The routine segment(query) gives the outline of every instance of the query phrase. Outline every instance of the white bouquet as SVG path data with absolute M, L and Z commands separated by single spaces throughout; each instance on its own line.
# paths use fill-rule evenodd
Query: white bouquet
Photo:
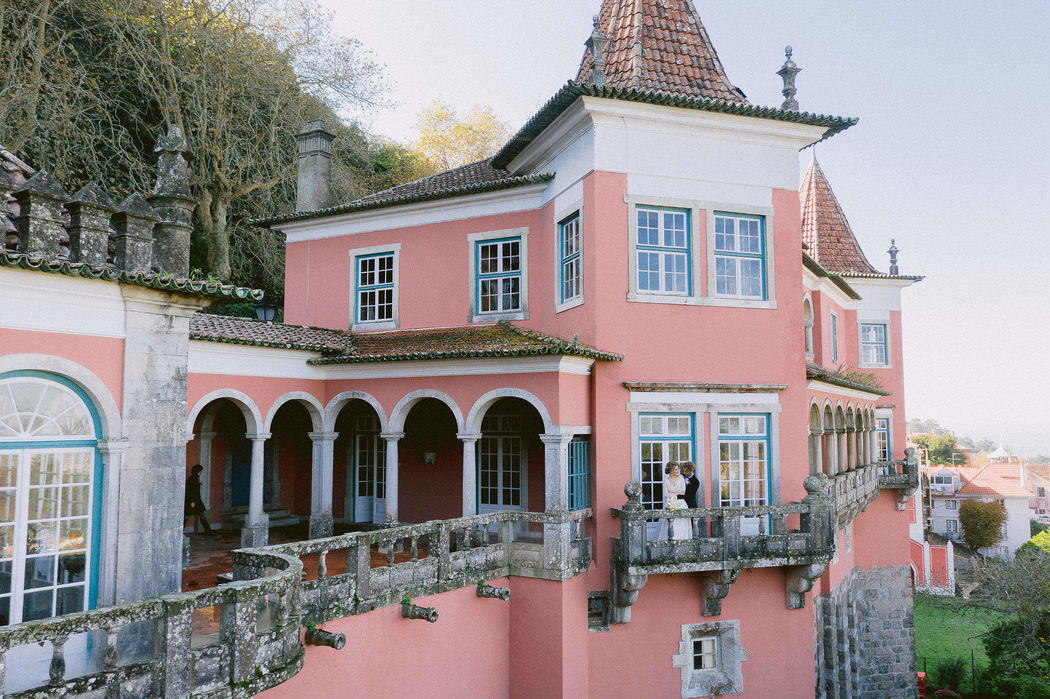
M 665 506 L 665 509 L 673 510 L 677 510 L 686 509 L 685 503 L 675 495 L 669 497 Z

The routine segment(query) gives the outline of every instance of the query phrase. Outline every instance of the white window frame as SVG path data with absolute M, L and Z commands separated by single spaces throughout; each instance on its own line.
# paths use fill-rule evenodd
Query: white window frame
M 809 357 L 814 357 L 814 315 L 812 299 L 810 295 L 805 294 L 803 301 L 804 339 L 804 347 L 806 355 Z M 808 318 L 807 315 L 807 307 L 808 309 Z
M 632 239 L 634 271 L 634 283 L 636 291 L 639 295 L 649 295 L 663 297 L 690 297 L 695 295 L 695 276 L 693 256 L 695 241 L 692 210 L 688 208 L 645 205 L 634 206 L 634 224 L 632 232 Z M 660 288 L 641 290 L 639 283 L 639 272 L 638 257 L 645 252 L 657 255 L 660 262 L 657 277 Z M 685 291 L 676 291 L 663 288 L 665 275 L 664 261 L 669 254 L 684 259 L 686 267 L 684 271 Z M 638 240 L 639 232 L 638 218 L 641 212 L 656 212 L 660 242 L 656 244 L 641 245 Z M 684 217 L 683 235 L 684 239 L 682 246 L 668 245 L 664 242 L 663 235 L 665 230 L 663 224 L 666 214 L 680 215 Z
M 468 234 L 468 322 L 493 322 L 501 320 L 528 320 L 528 239 L 529 229 L 525 227 L 517 228 L 482 232 Z M 480 313 L 477 306 L 479 299 L 479 287 L 477 275 L 477 244 L 481 242 L 492 241 L 519 237 L 520 281 L 519 287 L 520 301 L 520 309 L 515 311 Z
M 890 327 L 889 321 L 884 319 L 858 319 L 858 359 L 859 367 L 864 368 L 890 368 L 892 364 L 891 360 Z M 865 345 L 876 345 L 874 343 L 864 341 L 864 328 L 867 326 L 881 326 L 883 330 L 883 340 L 882 345 L 885 355 L 885 360 L 883 363 L 867 361 L 865 355 Z
M 706 239 L 707 293 L 710 298 L 710 304 L 714 305 L 772 309 L 776 308 L 775 291 L 775 263 L 773 250 L 774 210 L 770 207 L 763 207 L 715 202 L 702 202 L 706 215 Z M 717 294 L 717 277 L 715 244 L 716 240 L 715 223 L 716 215 L 732 216 L 737 215 L 748 218 L 760 218 L 762 230 L 764 283 L 764 298 L 735 295 L 731 296 Z
M 885 462 L 893 461 L 893 426 L 892 413 L 887 412 L 883 414 L 882 410 L 876 410 L 876 446 L 878 450 L 878 435 L 885 433 L 886 439 L 886 451 Z M 886 429 L 882 430 L 879 426 L 881 420 L 886 420 Z M 876 452 L 877 459 L 882 455 Z
M 838 363 L 839 359 L 838 324 L 838 315 L 831 310 L 829 322 L 830 352 L 830 357 L 833 364 Z
M 401 243 L 390 244 L 353 249 L 349 251 L 349 256 L 351 269 L 350 300 L 350 330 L 355 331 L 394 329 L 399 328 L 399 275 Z M 393 254 L 393 282 L 392 305 L 392 318 L 387 320 L 368 321 L 362 322 L 358 321 L 359 313 L 358 283 L 359 277 L 358 258 L 375 256 Z
M 678 644 L 678 653 L 672 656 L 672 667 L 681 670 L 681 697 L 685 698 L 712 696 L 721 688 L 721 693 L 743 693 L 743 681 L 742 662 L 748 661 L 748 651 L 741 646 L 740 623 L 737 619 L 703 623 L 682 625 L 681 638 Z M 716 667 L 709 669 L 695 669 L 694 642 L 714 638 L 716 646 Z
M 555 266 L 554 270 L 555 314 L 565 311 L 583 304 L 585 300 L 584 273 L 584 252 L 586 245 L 583 226 L 584 216 L 582 201 L 578 201 L 558 212 L 554 220 Z M 576 218 L 579 234 L 579 254 L 569 257 L 578 260 L 579 293 L 573 297 L 563 298 L 564 266 L 567 262 L 563 256 L 563 225 Z
M 958 533 L 959 529 L 959 520 L 955 519 L 946 519 L 946 532 L 951 534 L 952 533 Z
M 948 499 L 944 501 L 944 505 L 945 509 L 952 510 L 958 510 L 958 504 L 956 500 L 952 499 Z
M 768 276 L 766 269 L 767 238 L 765 217 L 733 211 L 713 211 L 710 216 L 711 224 L 714 228 L 711 259 L 714 273 L 714 286 L 709 287 L 709 293 L 717 298 L 756 301 L 765 301 L 768 287 Z M 717 228 L 719 220 L 734 222 L 736 231 L 734 235 L 735 246 L 739 247 L 740 240 L 739 227 L 740 222 L 756 222 L 758 227 L 759 252 L 735 250 L 731 251 L 717 248 L 718 234 Z M 751 294 L 744 294 L 741 290 L 744 278 L 741 267 L 742 263 L 748 260 L 757 260 L 760 265 L 760 275 L 761 293 L 757 295 Z M 719 292 L 717 287 L 718 279 L 718 259 L 734 260 L 734 281 L 737 288 L 735 293 Z

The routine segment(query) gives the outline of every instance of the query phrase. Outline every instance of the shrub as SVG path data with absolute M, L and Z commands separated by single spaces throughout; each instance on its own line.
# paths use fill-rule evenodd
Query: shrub
M 1050 531 L 1050 527 L 1037 521 L 1033 519 L 1034 520 L 1030 520 L 1030 534 L 1033 538 L 1042 533 Z
M 1001 540 L 1001 528 L 1007 516 L 1004 506 L 997 502 L 966 501 L 959 508 L 959 518 L 962 526 L 963 538 L 968 547 L 975 549 L 993 546 Z
M 1017 616 L 992 628 L 985 638 L 984 643 L 989 660 L 987 676 L 988 689 L 1006 696 L 1034 699 L 1050 699 L 1050 611 L 1045 611 L 1041 614 L 1028 616 Z
M 934 668 L 934 681 L 937 687 L 958 692 L 966 675 L 969 663 L 963 657 L 954 657 L 938 662 Z

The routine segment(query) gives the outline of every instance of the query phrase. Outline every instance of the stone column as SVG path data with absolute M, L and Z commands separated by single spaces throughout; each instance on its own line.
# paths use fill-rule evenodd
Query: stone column
M 311 432 L 307 434 L 312 441 L 312 465 L 311 510 L 309 525 L 309 539 L 330 537 L 333 533 L 332 497 L 333 484 L 334 443 L 339 433 L 334 432 Z
M 98 607 L 116 605 L 116 588 L 117 540 L 119 528 L 118 508 L 119 502 L 115 496 L 119 491 L 119 483 L 123 457 L 129 446 L 127 439 L 98 440 L 97 447 L 102 457 L 103 489 L 103 502 L 100 525 L 102 530 L 99 566 L 99 582 Z
M 540 439 L 544 443 L 545 461 L 545 509 L 548 513 L 568 512 L 568 446 L 573 438 L 573 434 L 540 434 Z M 544 567 L 552 571 L 564 571 L 568 566 L 570 558 L 571 523 L 567 521 L 561 523 L 547 523 L 543 524 L 544 534 Z
M 395 525 L 398 521 L 398 441 L 404 437 L 404 432 L 389 432 L 380 435 L 386 442 L 385 487 L 385 522 L 389 525 Z
M 216 432 L 209 430 L 202 430 L 198 436 L 198 463 L 202 466 L 203 470 L 201 476 L 201 496 L 206 508 L 210 509 L 210 483 L 212 451 L 212 441 L 216 434 Z
M 837 444 L 837 467 L 836 471 L 839 473 L 844 472 L 849 469 L 849 464 L 847 446 L 847 440 L 846 429 L 843 427 L 835 429 Z
M 457 438 L 463 442 L 462 501 L 462 517 L 468 517 L 478 514 L 476 452 L 476 443 L 483 436 L 479 433 L 457 433 Z
M 254 433 L 245 436 L 252 441 L 250 495 L 248 515 L 242 530 L 241 542 L 243 547 L 255 547 L 266 546 L 268 539 L 268 517 L 264 511 L 263 494 L 264 468 L 264 447 L 266 440 L 272 436 L 268 433 Z
M 846 427 L 847 451 L 847 465 L 850 470 L 857 468 L 857 443 L 855 427 L 851 426 Z
M 811 432 L 811 457 L 813 465 L 812 474 L 823 473 L 824 469 L 823 462 L 823 444 L 822 446 L 823 431 L 815 428 Z

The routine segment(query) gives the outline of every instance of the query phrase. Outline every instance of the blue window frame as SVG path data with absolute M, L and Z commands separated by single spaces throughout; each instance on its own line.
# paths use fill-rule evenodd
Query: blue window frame
M 393 252 L 370 255 L 357 256 L 356 261 L 355 292 L 356 304 L 356 323 L 384 322 L 394 319 L 395 261 Z
M 638 207 L 636 211 L 637 220 L 636 237 L 637 291 L 641 293 L 652 293 L 686 295 L 691 294 L 691 253 L 690 214 L 688 210 L 647 207 Z
M 639 481 L 642 487 L 641 502 L 646 509 L 657 509 L 663 507 L 663 491 L 664 467 L 669 462 L 677 462 L 692 461 L 695 453 L 695 421 L 693 413 L 645 413 L 639 415 L 639 460 L 640 468 Z
M 558 242 L 559 256 L 559 299 L 561 303 L 583 297 L 582 264 L 582 224 L 580 214 L 577 212 L 559 223 L 559 238 Z
M 572 440 L 568 446 L 568 465 L 569 509 L 574 510 L 590 507 L 590 475 L 589 442 L 582 440 Z
M 890 420 L 887 418 L 877 418 L 877 427 L 876 431 L 877 447 L 877 461 L 882 462 L 886 462 L 890 460 Z
M 838 345 L 838 330 L 837 315 L 831 312 L 830 317 L 831 361 L 837 363 L 839 358 Z
M 715 212 L 714 217 L 714 253 L 716 296 L 766 300 L 765 218 L 761 217 Z
M 861 362 L 866 365 L 884 366 L 888 364 L 887 325 L 880 323 L 862 323 L 860 327 L 861 337 Z
M 521 287 L 522 278 L 521 237 L 479 241 L 475 242 L 476 275 L 476 308 L 478 314 L 516 312 L 522 310 Z
M 769 505 L 771 476 L 770 435 L 770 415 L 766 413 L 750 413 L 732 414 L 720 413 L 717 418 L 717 432 L 720 476 L 720 492 L 719 503 L 721 507 L 738 507 Z
M 102 502 L 102 458 L 97 446 L 102 424 L 92 401 L 80 387 L 63 377 L 35 371 L 18 371 L 0 374 L 0 560 L 0 626 L 90 609 L 96 605 L 99 573 L 100 526 Z

